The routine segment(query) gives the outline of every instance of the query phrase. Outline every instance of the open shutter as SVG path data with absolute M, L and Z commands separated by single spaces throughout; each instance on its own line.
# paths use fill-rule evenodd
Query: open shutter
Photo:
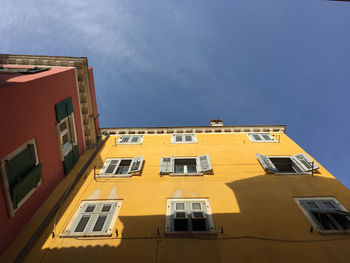
M 291 156 L 291 159 L 305 171 L 305 172 L 318 169 L 319 168 L 315 162 L 309 158 L 306 154 L 302 153 L 300 154 L 298 154 Z
M 70 97 L 66 99 L 55 105 L 56 112 L 56 116 L 57 122 L 61 122 L 64 118 L 70 115 L 73 111 L 72 98 Z
M 105 174 L 114 174 L 120 162 L 120 160 L 118 159 L 113 159 L 108 162 L 107 163 L 105 169 L 100 173 Z
M 130 165 L 128 172 L 128 174 L 137 172 L 141 171 L 144 159 L 144 157 L 142 156 L 134 158 L 133 159 Z
M 207 153 L 206 155 L 198 156 L 196 159 L 197 167 L 197 171 L 199 172 L 203 172 L 212 170 L 212 168 L 209 156 Z
M 169 157 L 162 157 L 161 159 L 160 170 L 160 174 L 162 174 L 173 173 L 174 171 L 173 158 Z
M 259 161 L 265 170 L 274 172 L 278 172 L 278 170 L 269 158 L 270 157 L 264 156 L 266 155 L 256 154 L 257 157 Z

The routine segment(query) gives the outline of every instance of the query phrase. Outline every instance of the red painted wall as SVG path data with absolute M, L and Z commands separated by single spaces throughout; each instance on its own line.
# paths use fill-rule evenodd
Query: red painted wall
M 93 73 L 93 68 L 91 67 L 88 68 L 89 72 L 90 90 L 92 102 L 93 110 L 93 114 L 95 118 L 98 115 L 97 106 L 96 98 L 95 87 Z M 95 121 L 96 133 L 98 136 L 99 130 L 99 118 L 96 118 Z
M 5 199 L 2 189 L 3 189 L 0 181 L 1 190 L 0 197 L 0 231 L 1 235 L 0 242 L 0 255 L 3 252 L 54 189 L 64 177 L 63 163 L 60 160 L 56 132 L 56 121 L 55 104 L 63 100 L 68 97 L 72 97 L 79 150 L 81 155 L 84 151 L 82 126 L 77 92 L 75 70 L 71 68 L 52 68 L 48 71 L 31 75 L 11 75 L 7 74 L 0 79 L 0 107 L 1 125 L 0 132 L 1 138 L 0 159 L 2 159 L 26 142 L 34 137 L 36 140 L 36 144 L 39 161 L 42 165 L 42 184 L 26 202 L 19 208 L 14 217 L 9 218 Z

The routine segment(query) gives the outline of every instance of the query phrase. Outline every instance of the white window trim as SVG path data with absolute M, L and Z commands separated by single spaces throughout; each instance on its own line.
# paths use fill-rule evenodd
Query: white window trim
M 331 200 L 335 202 L 339 207 L 341 211 L 348 212 L 349 212 L 336 198 L 332 197 L 298 197 L 294 198 L 294 200 L 298 205 L 301 209 L 303 213 L 309 221 L 315 230 L 316 229 L 319 233 L 324 234 L 333 234 L 346 233 L 350 233 L 350 229 L 348 230 L 328 230 L 320 229 L 319 225 L 317 223 L 311 215 L 309 214 L 308 209 L 304 208 L 304 207 L 301 201 L 311 201 L 316 200 L 314 201 L 321 200 Z
M 247 134 L 251 142 L 264 143 L 271 143 L 278 142 L 271 134 L 267 133 L 249 133 Z M 257 135 L 262 139 L 260 140 L 256 140 L 253 135 Z M 270 140 L 266 140 L 262 135 L 266 135 L 269 136 Z
M 165 235 L 168 236 L 177 236 L 181 237 L 182 236 L 204 235 L 215 235 L 217 234 L 214 223 L 212 215 L 212 212 L 208 198 L 189 198 L 183 199 L 171 198 L 167 198 L 166 216 Z M 189 202 L 205 202 L 206 210 L 205 214 L 203 210 L 197 210 L 191 209 L 195 211 L 199 211 L 203 212 L 206 217 L 207 222 L 210 228 L 206 231 L 172 231 L 171 228 L 172 223 L 171 222 L 171 217 L 173 213 L 172 212 L 171 205 L 174 201 L 174 203 Z M 186 211 L 186 208 L 185 210 L 182 211 Z
M 17 208 L 13 207 L 12 199 L 10 193 L 10 189 L 7 175 L 5 165 L 5 160 L 10 160 L 16 156 L 28 147 L 29 144 L 33 144 L 34 146 L 36 161 L 35 165 L 38 165 L 39 163 L 35 138 L 32 139 L 23 144 L 0 161 L 1 180 L 2 182 L 6 202 L 9 216 L 13 218 L 15 214 L 20 208 L 30 197 L 41 185 L 42 183 L 42 176 L 38 184 L 38 186 L 34 188 L 18 203 Z
M 195 133 L 191 133 L 193 134 L 172 134 L 171 137 L 171 143 L 174 144 L 190 144 L 197 143 L 197 138 Z M 176 136 L 182 136 L 182 141 L 178 142 L 177 140 L 176 142 Z M 185 141 L 185 136 L 189 136 L 190 135 L 191 137 L 191 141 Z
M 87 200 L 81 201 L 81 202 L 75 211 L 75 212 L 73 216 L 67 225 L 65 229 L 60 235 L 60 237 L 74 237 L 78 236 L 82 237 L 97 236 L 110 236 L 113 234 L 113 230 L 115 226 L 116 220 L 120 211 L 121 206 L 122 204 L 122 200 L 120 199 L 116 199 L 110 200 L 106 199 L 104 200 Z M 75 224 L 81 213 L 83 213 L 82 209 L 85 205 L 86 204 L 97 204 L 95 205 L 112 204 L 116 204 L 116 207 L 112 216 L 109 224 L 106 228 L 106 232 L 104 233 L 98 232 L 94 234 L 94 233 L 87 232 L 85 231 L 80 233 L 76 233 L 72 232 L 72 228 Z
M 143 142 L 144 136 L 142 135 L 121 135 L 116 143 L 116 145 L 135 145 L 142 144 Z M 132 138 L 133 137 L 139 137 L 137 142 L 131 142 Z M 123 137 L 130 137 L 128 141 L 126 142 L 122 142 Z
M 119 161 L 114 170 L 115 172 L 119 168 L 121 161 L 126 160 L 130 160 L 131 162 L 129 168 L 132 164 L 132 162 L 134 158 L 108 158 L 105 162 L 102 168 L 98 174 L 96 174 L 96 178 L 126 178 L 131 177 L 138 172 L 134 172 L 123 174 L 117 174 L 107 173 L 106 175 L 105 171 L 106 171 L 108 167 L 110 162 L 113 160 L 117 160 Z M 141 168 L 142 170 L 143 162 L 145 161 L 142 161 Z
M 208 154 L 204 155 L 198 156 L 191 156 L 181 157 L 177 156 L 169 157 L 163 157 L 161 158 L 160 175 L 179 176 L 202 176 L 205 174 L 210 174 L 213 172 L 213 168 L 211 164 L 210 158 Z M 175 173 L 175 160 L 177 160 L 178 159 L 195 159 L 196 161 L 196 168 L 197 172 L 195 173 Z M 163 158 L 170 158 L 171 162 L 172 171 L 167 172 L 163 172 L 162 169 L 162 162 Z M 198 168 L 202 169 L 203 167 L 201 163 L 200 158 L 206 156 L 208 161 L 208 169 L 204 170 L 199 170 Z
M 56 130 L 60 160 L 64 162 L 64 157 L 71 151 L 76 144 L 77 146 L 77 137 L 75 123 L 74 113 L 72 112 L 71 114 L 60 121 L 56 126 Z M 63 146 L 61 143 L 61 138 L 67 133 L 71 133 L 71 141 L 73 142 L 66 142 Z M 63 122 L 67 122 L 67 127 L 64 131 L 60 132 L 60 126 Z M 68 130 L 72 127 L 72 131 Z

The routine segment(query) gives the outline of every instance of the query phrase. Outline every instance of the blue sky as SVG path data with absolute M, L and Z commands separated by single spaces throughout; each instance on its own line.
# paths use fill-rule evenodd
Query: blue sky
M 226 125 L 261 124 L 286 124 L 288 135 L 323 165 L 350 189 L 350 120 L 349 116 L 350 74 L 350 3 L 319 0 L 254 0 L 218 1 L 192 0 L 103 1 L 71 0 L 55 1 L 28 1 L 2 0 L 0 23 L 0 53 L 52 55 L 65 56 L 86 56 L 93 67 L 101 127 L 208 125 L 210 118 L 222 118 Z

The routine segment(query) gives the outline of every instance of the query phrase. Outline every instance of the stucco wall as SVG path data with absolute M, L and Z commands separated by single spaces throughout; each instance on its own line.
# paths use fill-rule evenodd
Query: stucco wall
M 56 132 L 56 121 L 55 104 L 68 97 L 72 97 L 75 117 L 78 144 L 81 155 L 84 149 L 81 120 L 77 92 L 75 72 L 73 68 L 53 68 L 48 71 L 30 75 L 12 75 L 6 74 L 7 78 L 0 89 L 1 135 L 2 141 L 0 149 L 0 159 L 2 159 L 10 153 L 29 140 L 35 137 L 39 162 L 42 163 L 42 184 L 26 202 L 19 208 L 14 217 L 9 218 L 4 195 L 2 190 L 0 196 L 0 231 L 1 235 L 0 242 L 0 254 L 21 230 L 49 195 L 64 177 L 63 166 L 59 158 L 59 155 Z

